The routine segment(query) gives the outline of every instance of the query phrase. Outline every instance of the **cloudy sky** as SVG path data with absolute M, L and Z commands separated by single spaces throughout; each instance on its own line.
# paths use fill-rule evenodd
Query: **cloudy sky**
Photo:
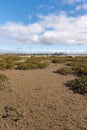
M 87 0 L 0 0 L 0 51 L 15 52 L 22 52 L 26 53 L 39 52 L 53 52 L 57 51 L 81 53 L 86 53 L 87 51 Z

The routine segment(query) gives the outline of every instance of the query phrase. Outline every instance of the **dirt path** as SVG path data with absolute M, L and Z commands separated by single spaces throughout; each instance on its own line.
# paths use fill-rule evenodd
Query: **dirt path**
M 70 80 L 75 77 L 69 75 L 67 76 L 63 76 L 52 72 L 54 71 L 60 67 L 62 65 L 53 65 L 45 69 L 39 70 L 22 71 L 16 70 L 11 70 L 3 71 L 3 73 L 7 75 L 9 79 L 9 85 L 8 89 L 1 91 L 0 92 L 0 130 L 87 130 L 87 97 L 79 94 L 73 93 L 74 92 L 68 89 L 70 88 L 65 87 L 64 84 L 65 83 L 69 80 Z M 17 112 L 15 112 L 16 110 L 17 108 Z M 0 73 L 2 73 L 1 70 Z

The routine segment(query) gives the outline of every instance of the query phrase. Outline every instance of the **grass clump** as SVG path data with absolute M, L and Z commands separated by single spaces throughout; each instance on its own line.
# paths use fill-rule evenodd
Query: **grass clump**
M 4 89 L 6 86 L 6 84 L 8 80 L 7 76 L 3 74 L 0 74 L 0 90 Z
M 82 77 L 72 80 L 67 83 L 67 87 L 68 85 L 74 92 L 82 94 L 86 94 L 87 92 L 87 76 L 82 76 Z
M 47 62 L 42 62 L 44 63 L 40 63 L 38 67 L 41 69 L 43 69 L 49 66 L 49 63 Z
M 64 75 L 71 74 L 72 74 L 72 72 L 71 68 L 65 67 L 61 68 L 60 68 L 54 72 Z

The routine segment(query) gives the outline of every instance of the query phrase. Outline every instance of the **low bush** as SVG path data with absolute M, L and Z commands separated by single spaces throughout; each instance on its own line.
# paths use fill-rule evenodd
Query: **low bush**
M 66 61 L 64 59 L 60 58 L 54 58 L 52 61 L 52 63 L 56 63 L 54 64 L 60 63 L 64 63 Z
M 14 55 L 0 55 L 1 60 L 0 61 L 0 70 L 10 69 L 14 69 L 15 68 L 15 64 L 17 61 L 23 59 L 21 57 Z
M 40 63 L 39 66 L 40 69 L 43 69 L 49 66 L 49 63 L 47 62 L 42 62 L 44 63 Z
M 38 62 L 24 62 L 22 63 L 18 63 L 16 69 L 23 70 L 37 69 L 41 69 L 45 68 L 50 64 L 47 62 L 40 63 Z
M 83 94 L 87 93 L 87 76 L 84 76 L 70 81 L 66 84 L 66 85 L 70 87 L 74 92 L 78 93 Z
M 13 62 L 8 62 L 4 61 L 0 63 L 0 70 L 11 69 L 13 69 L 15 65 L 15 63 Z
M 73 61 L 73 57 L 69 56 L 61 56 L 63 57 L 58 56 L 54 56 L 53 58 L 52 56 L 52 63 L 63 63 L 72 62 Z
M 77 76 L 87 76 L 87 66 L 85 65 L 80 65 L 72 67 L 72 69 Z
M 65 67 L 61 68 L 60 68 L 54 72 L 64 75 L 71 74 L 73 73 L 71 68 Z

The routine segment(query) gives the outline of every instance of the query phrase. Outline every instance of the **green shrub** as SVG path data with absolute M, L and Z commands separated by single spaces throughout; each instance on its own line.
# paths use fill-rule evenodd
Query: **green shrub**
M 16 69 L 23 70 L 37 69 L 41 69 L 45 68 L 49 65 L 48 62 L 38 63 L 40 62 L 24 62 L 22 63 L 18 63 Z
M 43 69 L 49 66 L 49 63 L 47 62 L 42 62 L 44 63 L 40 63 L 39 66 L 40 69 Z
M 71 68 L 65 67 L 61 68 L 60 68 L 54 72 L 64 75 L 71 74 L 72 74 L 72 72 Z
M 66 84 L 66 85 L 70 87 L 73 91 L 78 93 L 83 94 L 87 93 L 87 76 L 84 76 L 70 81 Z
M 28 70 L 29 69 L 28 65 L 24 62 L 22 63 L 18 63 L 16 69 L 23 70 Z
M 0 70 L 10 69 L 14 69 L 15 68 L 15 64 L 17 61 L 23 59 L 21 57 L 14 55 L 0 55 L 1 60 L 0 61 Z
M 87 66 L 85 65 L 80 65 L 72 67 L 72 69 L 77 76 L 87 76 Z
M 13 62 L 9 62 L 3 61 L 5 62 L 1 62 L 0 65 L 0 70 L 11 69 L 13 69 L 15 65 Z
M 77 66 L 81 65 L 79 66 L 87 65 L 87 57 L 83 57 L 77 56 L 79 57 L 73 57 L 70 61 L 69 59 L 70 63 L 69 61 L 66 65 L 71 66 Z
M 57 56 L 55 56 L 51 58 L 53 64 L 54 63 L 64 63 L 73 61 L 73 57 L 69 56 L 61 56 L 63 57 Z
M 59 63 L 64 63 L 65 61 L 66 60 L 59 58 L 55 58 L 57 59 L 53 59 L 52 62 L 52 63 L 56 63 L 54 64 Z

